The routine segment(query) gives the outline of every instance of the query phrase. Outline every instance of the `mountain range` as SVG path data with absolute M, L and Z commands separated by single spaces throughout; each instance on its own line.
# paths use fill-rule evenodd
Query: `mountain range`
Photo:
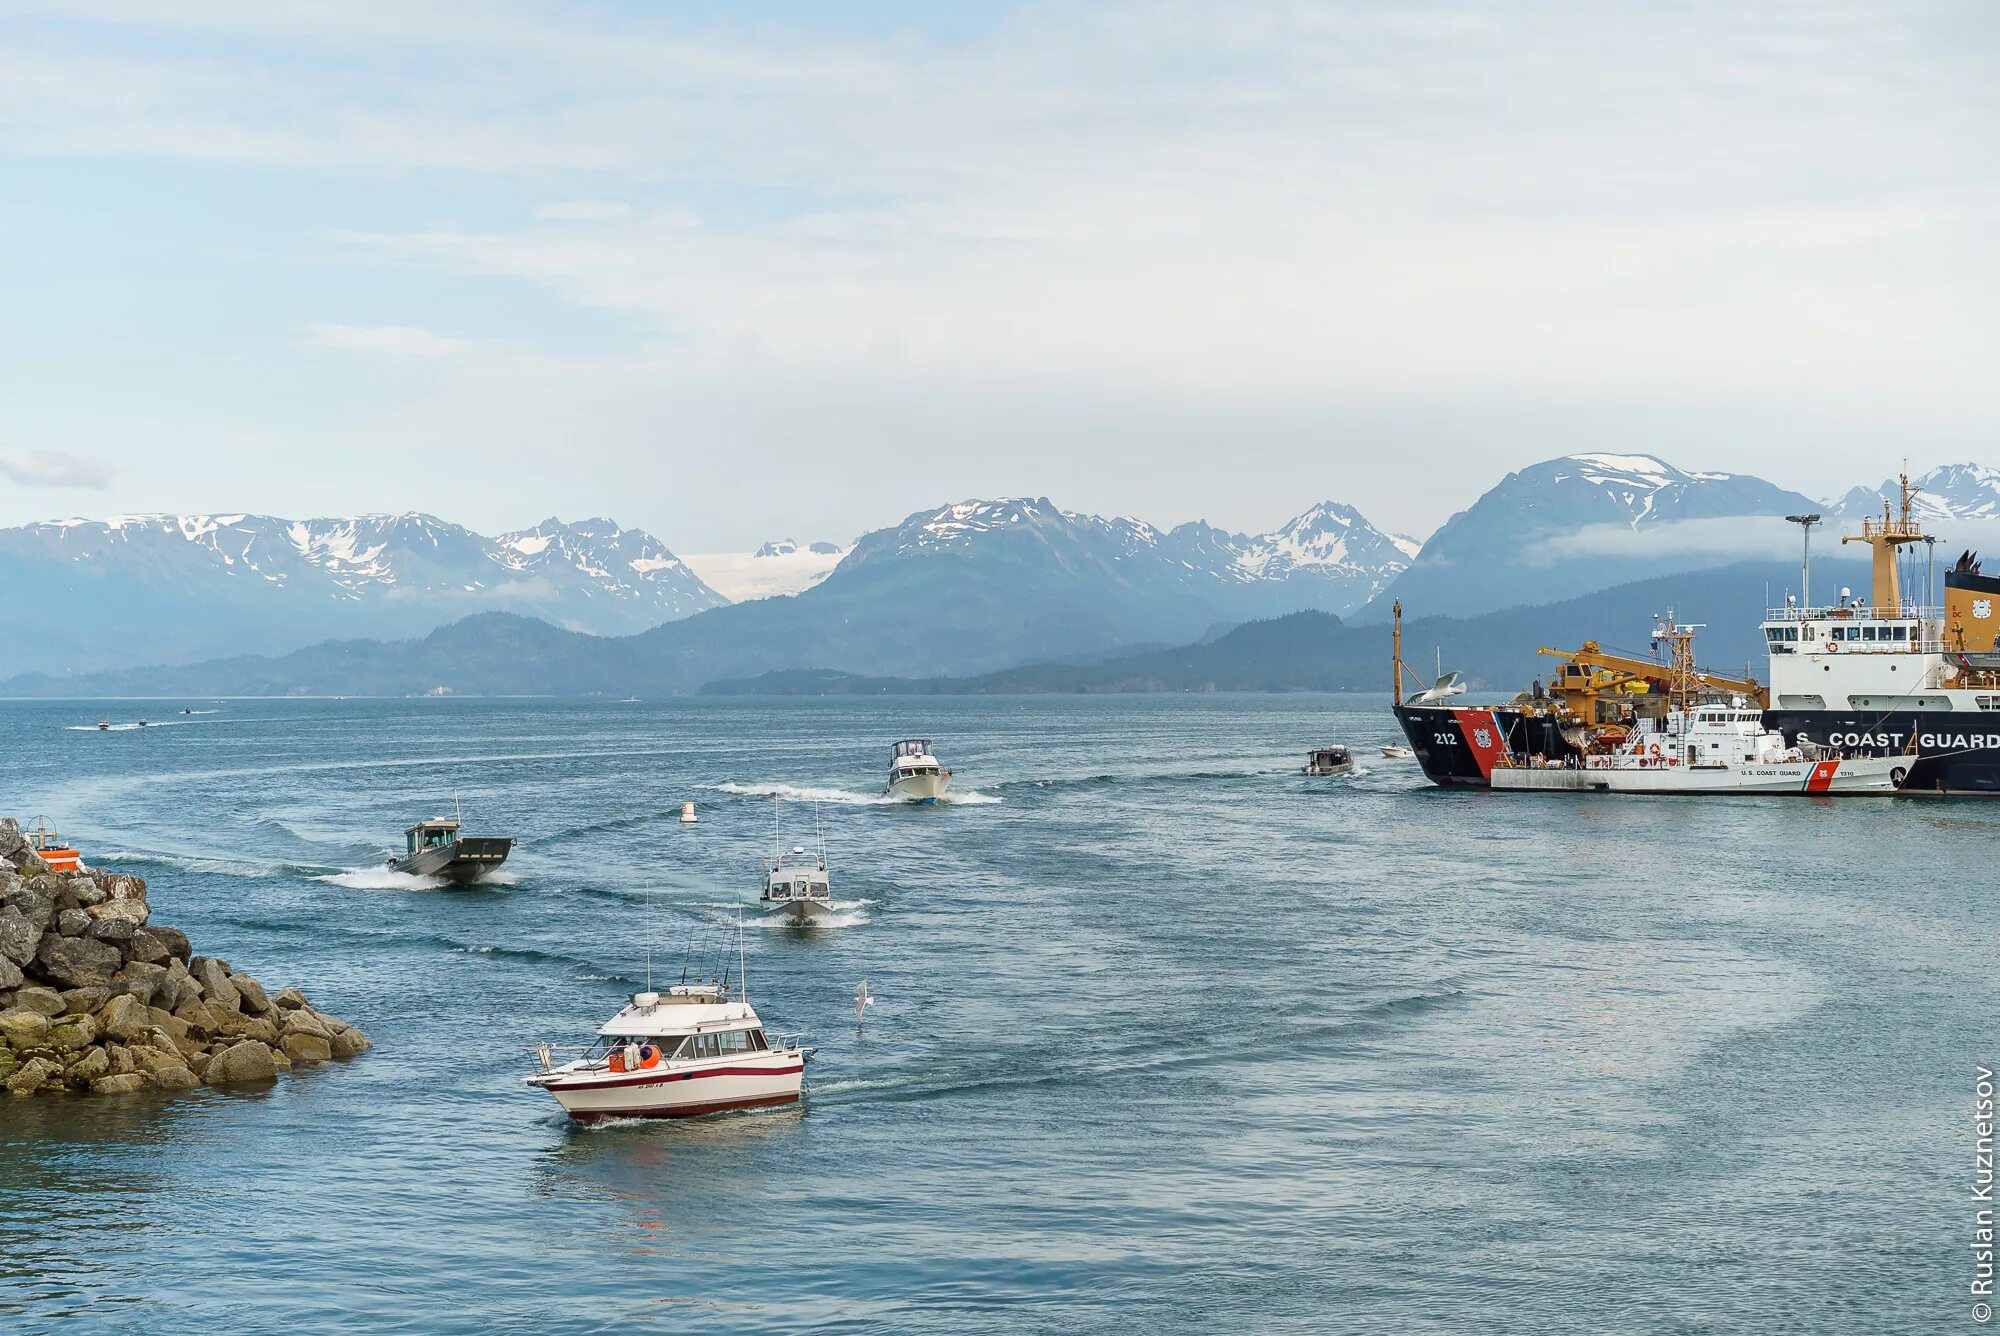
M 684 692 L 781 671 L 913 680 L 998 674 L 1035 664 L 1089 667 L 1218 637 L 1230 627 L 1310 609 L 1348 618 L 1347 634 L 1384 621 L 1399 598 L 1410 617 L 1517 627 L 1466 639 L 1467 649 L 1515 664 L 1523 627 L 1579 619 L 1551 643 L 1616 634 L 1585 616 L 1640 622 L 1655 608 L 1622 611 L 1596 595 L 1684 574 L 1682 612 L 1715 625 L 1728 655 L 1754 653 L 1756 610 L 1790 586 L 1797 532 L 1782 515 L 1837 507 L 1744 475 L 1684 472 L 1650 456 L 1581 454 L 1511 473 L 1422 545 L 1375 527 L 1348 505 L 1323 501 L 1269 535 L 1242 535 L 1196 521 L 1164 530 L 1137 519 L 1067 512 L 1046 498 L 971 500 L 917 512 L 844 548 L 775 541 L 737 561 L 774 572 L 761 587 L 797 589 L 733 602 L 653 537 L 603 520 L 544 524 L 492 540 L 424 515 L 298 522 L 246 516 L 70 521 L 0 531 L 0 578 L 38 595 L 18 602 L 0 670 L 33 667 L 0 684 L 2 694 L 406 693 L 439 690 L 497 693 Z M 2000 473 L 1959 465 L 1919 479 L 1928 522 L 1949 537 L 2000 514 Z M 1859 568 L 1836 547 L 1819 551 L 1831 579 L 1858 580 Z M 1879 493 L 1857 488 L 1838 507 L 1879 507 Z
M 230 646 L 267 653 L 339 635 L 409 636 L 480 610 L 505 609 L 598 634 L 627 634 L 727 603 L 656 539 L 603 518 L 566 524 L 554 519 L 492 539 L 426 514 L 299 520 L 229 513 L 56 521 L 0 530 L 0 587 L 22 592 L 11 621 L 18 634 L 0 641 L 0 673 L 32 669 L 59 674 L 122 665 L 159 664 L 213 656 Z
M 942 634 L 860 636 L 893 656 L 873 668 L 895 667 L 907 658 L 941 672 L 982 668 L 1048 653 L 1095 653 L 1133 642 L 1182 639 L 1218 623 L 1307 607 L 1347 611 L 1363 602 L 1407 564 L 1414 542 L 1377 531 L 1352 508 L 1328 501 L 1260 537 L 1231 534 L 1198 523 L 1164 532 L 1136 520 L 1062 512 L 1045 498 L 965 502 L 912 515 L 848 548 L 771 541 L 750 556 L 683 560 L 643 530 L 623 529 L 609 519 L 567 524 L 552 518 L 532 528 L 488 538 L 428 515 L 290 520 L 260 515 L 143 516 L 63 521 L 0 530 L 0 585 L 33 592 L 14 616 L 22 635 L 0 645 L 0 676 L 32 672 L 52 679 L 120 668 L 280 653 L 329 637 L 406 638 L 478 611 L 509 611 L 598 636 L 628 635 L 721 608 L 732 599 L 699 576 L 699 564 L 747 601 L 815 594 L 799 613 L 801 632 L 818 640 L 743 630 L 748 643 L 720 651 L 746 663 L 760 653 L 792 653 L 876 621 L 943 614 Z M 735 646 L 739 629 L 766 626 L 761 613 L 705 627 L 689 639 Z M 952 615 L 991 595 L 989 622 L 958 625 Z

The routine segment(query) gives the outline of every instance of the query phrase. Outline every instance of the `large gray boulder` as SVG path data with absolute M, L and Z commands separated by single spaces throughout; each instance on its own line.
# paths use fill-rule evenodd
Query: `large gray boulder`
M 32 960 L 43 934 L 43 926 L 34 922 L 16 906 L 10 903 L 0 908 L 0 957 L 11 961 L 17 965 L 25 966 Z
M 62 1015 L 65 1009 L 64 1001 L 58 991 L 39 985 L 29 985 L 19 989 L 15 996 L 15 1007 L 36 1011 L 51 1018 Z
M 99 923 L 122 922 L 134 929 L 144 926 L 149 918 L 149 907 L 143 899 L 111 899 L 89 907 L 84 911 Z
M 112 997 L 97 1014 L 97 1022 L 101 1033 L 120 1040 L 133 1041 L 145 1035 L 152 1029 L 152 1022 L 144 1003 L 129 994 L 120 994 Z
M 258 1040 L 244 1039 L 231 1045 L 210 1058 L 204 1077 L 205 1083 L 211 1087 L 274 1080 L 278 1070 L 269 1047 Z
M 296 1063 L 310 1063 L 330 1060 L 333 1055 L 331 1044 L 328 1038 L 293 1031 L 283 1036 L 280 1046 L 284 1054 Z
M 169 955 L 183 962 L 190 960 L 192 955 L 191 943 L 185 934 L 176 929 L 153 924 L 149 924 L 146 930 L 154 935 L 165 948 Z
M 71 987 L 107 984 L 124 962 L 117 948 L 109 943 L 54 934 L 44 934 L 35 958 L 39 974 L 46 979 Z
M 123 918 L 112 917 L 93 921 L 87 928 L 85 934 L 89 938 L 116 944 L 121 947 L 130 942 L 137 930 L 135 923 Z
M 219 1005 L 232 1011 L 241 1009 L 241 995 L 231 981 L 226 962 L 210 957 L 195 957 L 191 964 L 191 971 L 202 987 L 204 1001 L 213 1009 Z
M 25 984 L 25 976 L 17 965 L 10 959 L 0 955 L 0 992 L 8 992 Z
M 16 909 L 37 929 L 46 929 L 55 915 L 55 906 L 52 897 L 31 888 L 17 878 L 9 878 L 12 883 L 6 890 L 0 892 L 0 903 Z
M 10 1095 L 23 1096 L 34 1094 L 51 1081 L 59 1081 L 62 1069 L 58 1064 L 44 1057 L 37 1056 L 24 1063 L 7 1082 L 6 1089 Z
M 56 917 L 56 931 L 66 937 L 81 937 L 93 921 L 81 907 L 58 910 Z
M 263 988 L 256 979 L 246 974 L 231 975 L 231 983 L 239 994 L 242 1008 L 247 1013 L 261 1015 L 272 1010 L 272 1006 Z
M 135 1093 L 146 1088 L 155 1082 L 144 1075 L 134 1072 L 100 1077 L 90 1083 L 91 1093 L 102 1095 Z
M 21 1051 L 39 1048 L 46 1042 L 51 1025 L 50 1017 L 38 1011 L 17 1007 L 0 1012 L 0 1044 Z

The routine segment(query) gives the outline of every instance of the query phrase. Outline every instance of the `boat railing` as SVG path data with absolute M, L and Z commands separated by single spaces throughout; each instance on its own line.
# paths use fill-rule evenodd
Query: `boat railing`
M 1767 622 L 1799 622 L 1825 620 L 1850 621 L 1859 620 L 1863 621 L 1876 620 L 1942 622 L 1944 614 L 1943 608 L 1905 603 L 1900 610 L 1873 607 L 1864 603 L 1860 606 L 1840 605 L 1807 607 L 1789 606 L 1766 609 L 1763 620 Z

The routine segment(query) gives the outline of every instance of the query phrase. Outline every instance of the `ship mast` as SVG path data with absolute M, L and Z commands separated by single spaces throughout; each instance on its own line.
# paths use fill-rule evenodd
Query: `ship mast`
M 1393 684 L 1393 704 L 1400 706 L 1402 702 L 1402 680 L 1403 674 L 1402 645 L 1402 610 L 1399 598 L 1392 604 Z
M 1864 542 L 1872 548 L 1872 614 L 1877 617 L 1896 617 L 1904 614 L 1897 560 L 1900 547 L 1924 541 L 1929 537 L 1911 518 L 1912 498 L 1919 489 L 1913 488 L 1905 471 L 1900 476 L 1900 514 L 1892 514 L 1891 504 L 1885 497 L 1881 520 L 1864 519 L 1860 535 L 1843 535 L 1841 543 Z
M 1656 618 L 1654 640 L 1665 643 L 1669 652 L 1668 683 L 1670 702 L 1674 709 L 1684 712 L 1693 706 L 1697 691 L 1704 685 L 1704 676 L 1696 666 L 1693 644 L 1695 631 L 1702 624 L 1678 624 L 1673 609 L 1669 608 L 1664 616 Z

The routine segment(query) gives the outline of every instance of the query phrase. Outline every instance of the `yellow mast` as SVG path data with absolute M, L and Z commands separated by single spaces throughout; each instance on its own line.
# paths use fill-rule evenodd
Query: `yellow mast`
M 1901 546 L 1923 541 L 1928 537 L 1911 519 L 1912 488 L 1906 472 L 1900 475 L 1901 494 L 1899 515 L 1892 515 L 1890 504 L 1885 498 L 1881 520 L 1864 519 L 1860 535 L 1843 535 L 1841 543 L 1864 542 L 1873 549 L 1871 598 L 1875 617 L 1894 617 L 1902 614 L 1903 607 L 1896 556 Z

